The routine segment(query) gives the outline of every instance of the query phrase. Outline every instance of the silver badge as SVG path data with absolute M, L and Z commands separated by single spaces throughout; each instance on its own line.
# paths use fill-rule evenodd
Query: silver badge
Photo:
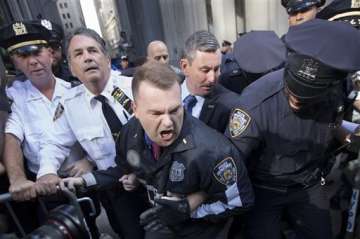
M 218 164 L 216 166 L 213 171 L 213 174 L 217 181 L 218 181 L 222 184 L 228 186 L 230 186 L 237 182 L 237 168 L 233 158 L 229 157 L 223 160 Z
M 315 80 L 319 69 L 319 63 L 316 61 L 312 59 L 304 59 L 304 60 L 299 70 L 298 69 L 297 75 L 301 77 L 311 81 Z
M 170 173 L 169 177 L 171 182 L 180 182 L 184 180 L 184 172 L 186 168 L 185 167 L 183 164 L 176 161 L 175 160 L 172 164 L 170 171 Z
M 53 121 L 55 121 L 59 118 L 61 117 L 61 116 L 64 112 L 64 106 L 60 103 L 59 103 L 56 109 L 54 114 Z
M 233 111 L 231 116 L 230 119 L 229 127 L 230 133 L 232 137 L 236 137 L 240 135 L 248 126 L 251 120 L 251 117 L 244 111 L 238 108 Z
M 41 25 L 45 27 L 46 28 L 51 31 L 52 29 L 53 31 L 52 24 L 49 20 L 45 19 L 44 19 L 42 20 L 41 21 Z

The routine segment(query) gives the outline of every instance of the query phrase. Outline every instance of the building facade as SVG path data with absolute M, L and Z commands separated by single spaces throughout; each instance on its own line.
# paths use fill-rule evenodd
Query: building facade
M 211 32 L 218 38 L 219 42 L 226 40 L 233 42 L 237 39 L 239 33 L 243 33 L 253 30 L 273 30 L 279 35 L 284 34 L 288 29 L 287 16 L 285 10 L 281 5 L 280 1 L 268 0 L 164 0 L 117 0 L 117 8 L 119 15 L 121 32 L 130 47 L 128 51 L 133 52 L 137 56 L 146 54 L 146 47 L 149 42 L 153 40 L 163 40 L 168 46 L 170 55 L 170 59 L 173 64 L 177 64 L 178 60 L 181 56 L 182 48 L 185 40 L 189 35 L 198 30 L 207 30 Z
M 56 0 L 57 8 L 58 12 L 60 16 L 61 26 L 62 24 L 65 34 L 71 33 L 71 32 L 80 27 L 84 27 L 85 23 L 81 8 L 80 1 L 78 0 Z

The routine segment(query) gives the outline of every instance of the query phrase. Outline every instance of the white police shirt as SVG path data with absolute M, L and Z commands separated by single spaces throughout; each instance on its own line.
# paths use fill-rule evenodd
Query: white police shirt
M 69 149 L 77 140 L 86 152 L 88 159 L 97 165 L 98 170 L 103 170 L 115 165 L 115 158 L 116 154 L 115 145 L 110 129 L 102 112 L 101 102 L 95 99 L 93 94 L 83 85 L 79 85 L 68 92 L 61 101 L 62 112 L 57 116 L 52 129 L 48 131 L 40 152 L 40 168 L 37 176 L 38 178 L 46 174 L 55 173 L 59 168 L 64 159 L 69 153 Z M 109 104 L 114 110 L 121 122 L 125 124 L 130 117 L 129 113 L 124 109 L 122 105 L 111 96 L 111 94 L 115 87 L 119 88 L 132 100 L 131 85 L 131 77 L 121 76 L 118 72 L 112 71 L 104 90 L 101 94 L 107 98 Z
M 5 128 L 5 133 L 13 134 L 15 136 L 20 140 L 22 146 L 23 154 L 26 157 L 28 169 L 33 173 L 37 173 L 39 168 L 39 162 L 40 140 L 48 129 L 52 127 L 54 113 L 60 100 L 65 93 L 71 89 L 70 83 L 68 83 L 58 78 L 56 78 L 55 88 L 52 99 L 50 100 L 40 92 L 37 88 L 33 86 L 30 80 L 22 81 L 15 81 L 12 86 L 6 89 L 7 95 L 12 102 L 11 107 L 11 112 L 9 115 Z
M 195 95 L 195 97 L 197 101 L 193 108 L 192 109 L 192 116 L 199 119 L 201 111 L 205 100 L 204 97 L 199 96 Z M 185 80 L 181 86 L 182 98 L 182 102 L 189 94 L 190 96 L 190 93 L 187 87 L 187 79 L 185 79 Z

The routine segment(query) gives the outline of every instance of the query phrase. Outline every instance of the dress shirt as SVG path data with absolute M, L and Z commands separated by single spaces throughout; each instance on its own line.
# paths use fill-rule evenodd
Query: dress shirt
M 196 117 L 194 118 L 199 118 L 201 112 L 205 99 L 203 97 L 195 95 L 195 98 L 198 100 L 192 109 L 192 116 Z M 187 87 L 187 80 L 186 78 L 184 82 L 181 86 L 182 94 L 182 102 L 189 94 L 190 96 L 190 93 Z
M 55 88 L 52 99 L 50 100 L 40 92 L 37 88 L 33 86 L 30 80 L 22 81 L 15 81 L 12 86 L 6 89 L 7 95 L 12 100 L 11 108 L 11 112 L 5 127 L 5 133 L 13 134 L 15 136 L 19 139 L 22 145 L 23 154 L 27 160 L 27 165 L 29 170 L 36 174 L 39 168 L 39 163 L 40 139 L 43 138 L 44 132 L 53 127 L 53 117 L 59 102 L 62 97 L 71 87 L 70 83 L 68 83 L 58 78 L 56 78 Z
M 60 100 L 65 112 L 55 121 L 54 126 L 46 135 L 43 146 L 40 152 L 40 169 L 37 176 L 39 177 L 43 175 L 56 172 L 66 156 L 68 155 L 70 147 L 77 141 L 78 141 L 87 154 L 88 159 L 95 163 L 98 169 L 102 170 L 115 165 L 115 158 L 116 154 L 115 145 L 110 129 L 102 112 L 101 103 L 95 99 L 95 95 L 90 92 L 83 84 L 72 89 Z M 131 82 L 132 78 L 122 76 L 113 71 L 102 93 L 108 100 L 109 105 L 112 107 L 122 123 L 125 124 L 130 116 L 120 103 L 110 95 L 115 87 L 119 88 L 132 100 L 131 87 Z

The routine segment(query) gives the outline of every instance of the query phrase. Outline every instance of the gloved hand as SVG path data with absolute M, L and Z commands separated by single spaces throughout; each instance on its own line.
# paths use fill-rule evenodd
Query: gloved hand
M 144 228 L 146 230 L 153 230 L 153 231 L 157 230 L 171 226 L 177 225 L 182 222 L 190 218 L 190 212 L 191 214 L 190 206 L 186 198 L 165 197 L 155 198 L 156 206 L 146 211 L 140 215 L 140 223 Z
M 143 226 L 145 231 L 158 232 L 169 232 L 171 231 L 166 225 L 162 223 L 157 214 L 160 209 L 161 211 L 161 206 L 156 206 L 154 207 L 149 209 L 144 212 L 140 215 L 140 225 Z

